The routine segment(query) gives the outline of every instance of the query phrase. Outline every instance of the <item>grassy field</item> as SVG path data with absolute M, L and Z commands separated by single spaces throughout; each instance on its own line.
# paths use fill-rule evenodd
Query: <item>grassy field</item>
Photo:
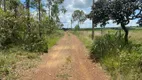
M 95 30 L 95 39 L 93 42 L 91 39 L 91 33 L 93 33 L 89 30 L 80 31 L 74 32 L 85 45 L 90 51 L 90 57 L 94 60 L 100 63 L 103 69 L 107 71 L 108 73 L 112 78 L 112 80 L 141 80 L 142 78 L 142 71 L 141 73 L 142 67 L 141 68 L 142 60 L 141 62 L 142 56 L 142 44 L 141 46 L 142 40 L 142 35 L 141 37 L 142 30 L 130 30 L 129 33 L 129 39 L 130 43 L 128 45 L 124 45 L 124 39 L 122 38 L 118 39 L 117 34 L 118 34 L 118 30 L 106 29 L 102 32 L 99 30 Z M 121 32 L 122 36 L 124 33 L 122 30 Z
M 24 71 L 34 67 L 37 67 L 35 66 L 39 63 L 40 59 L 40 56 L 44 53 L 35 52 L 31 52 L 24 50 L 23 50 L 21 46 L 13 46 L 13 47 L 8 49 L 2 50 L 0 50 L 0 80 L 2 79 L 3 80 L 15 80 L 22 76 L 22 75 Z M 49 49 L 56 44 L 56 43 L 63 35 L 63 31 L 59 30 L 61 31 L 58 31 L 57 33 L 50 35 L 48 35 L 46 39 L 47 39 L 48 43 L 48 47 Z
M 138 30 L 137 29 L 135 30 L 129 30 L 129 39 L 135 41 L 139 43 L 142 43 L 142 38 L 141 33 L 142 35 L 142 29 Z M 115 33 L 119 31 L 117 30 L 109 29 L 105 29 L 105 31 L 104 29 L 102 33 L 104 34 L 101 34 L 101 30 L 95 30 L 94 36 L 96 37 L 99 36 L 107 34 L 115 34 Z M 89 37 L 87 38 L 91 39 L 92 31 L 90 30 L 82 30 L 77 32 L 79 33 L 77 34 L 83 34 L 84 36 L 85 37 Z M 121 29 L 121 33 L 124 34 L 124 33 Z

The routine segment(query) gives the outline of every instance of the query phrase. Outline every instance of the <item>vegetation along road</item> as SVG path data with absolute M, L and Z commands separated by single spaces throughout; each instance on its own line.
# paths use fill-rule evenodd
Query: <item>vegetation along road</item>
M 59 41 L 54 47 L 50 49 L 48 54 L 45 55 L 41 58 L 43 59 L 40 65 L 35 69 L 27 73 L 23 79 L 24 80 L 109 80 L 109 79 L 102 69 L 96 64 L 89 60 L 87 55 L 88 53 L 86 48 L 85 47 L 76 36 L 66 31 L 64 37 L 60 40 Z

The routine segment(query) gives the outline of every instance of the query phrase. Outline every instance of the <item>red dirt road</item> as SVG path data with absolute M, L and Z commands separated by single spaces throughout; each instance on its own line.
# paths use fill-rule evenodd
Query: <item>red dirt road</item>
M 34 70 L 32 71 L 34 72 L 27 73 L 27 76 L 22 79 L 25 80 L 109 80 L 109 79 L 102 69 L 99 67 L 89 59 L 88 58 L 88 53 L 86 48 L 85 47 L 76 36 L 67 32 L 66 32 L 63 38 L 51 49 L 50 49 L 48 54 L 46 54 L 42 57 L 42 61 L 40 65 Z

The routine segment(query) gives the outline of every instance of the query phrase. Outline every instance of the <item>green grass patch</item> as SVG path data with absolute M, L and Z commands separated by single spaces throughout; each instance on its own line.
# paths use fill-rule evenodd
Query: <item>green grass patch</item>
M 93 41 L 91 40 L 91 36 L 90 32 L 87 32 L 87 35 L 86 32 L 82 31 L 72 31 L 72 33 L 76 35 L 76 37 L 77 35 L 79 39 L 83 42 L 86 47 L 86 48 L 90 49 L 91 45 Z
M 52 34 L 52 35 L 47 36 L 48 46 L 49 49 L 56 44 L 58 40 L 62 37 L 64 32 L 62 30 L 58 30 L 57 33 Z
M 26 69 L 32 68 L 32 67 L 36 66 L 37 62 L 40 60 L 39 55 L 40 54 L 28 52 L 23 50 L 22 49 L 17 47 L 12 47 L 14 48 L 11 48 L 7 50 L 1 50 L 0 53 L 1 57 L 0 55 L 0 79 L 9 80 L 13 80 L 17 79 L 20 75 L 22 73 L 18 72 L 21 71 L 21 72 Z M 35 64 L 30 64 L 33 62 Z M 29 63 L 28 65 L 26 64 Z M 25 64 L 27 65 L 24 65 Z

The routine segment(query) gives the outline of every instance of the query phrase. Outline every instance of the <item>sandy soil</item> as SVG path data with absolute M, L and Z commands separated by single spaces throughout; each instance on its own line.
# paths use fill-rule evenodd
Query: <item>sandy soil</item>
M 65 32 L 65 34 L 63 38 L 61 39 L 60 40 L 55 46 L 50 49 L 48 54 L 43 55 L 41 64 L 35 69 L 28 72 L 27 73 L 22 79 L 23 80 L 109 80 L 109 79 L 105 73 L 96 63 L 92 63 L 88 56 L 88 52 L 87 50 L 80 40 L 74 35 L 68 32 Z

